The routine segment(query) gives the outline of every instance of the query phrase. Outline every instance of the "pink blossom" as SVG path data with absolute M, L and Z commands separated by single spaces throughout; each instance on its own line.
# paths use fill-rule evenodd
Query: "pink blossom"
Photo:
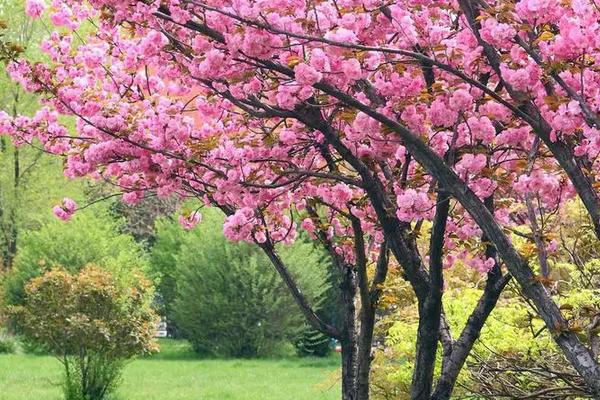
M 71 219 L 77 208 L 77 205 L 75 201 L 69 198 L 65 197 L 63 200 L 61 205 L 58 205 L 53 208 L 53 213 L 59 218 L 65 221 L 67 221 Z
M 301 227 L 303 229 L 310 233 L 313 233 L 315 229 L 316 228 L 312 219 L 310 218 L 306 218 L 302 220 Z
M 298 90 L 297 86 L 287 85 L 279 85 L 277 92 L 275 96 L 276 102 L 279 107 L 286 109 L 292 109 L 301 101 L 297 96 Z
M 340 202 L 341 203 L 345 203 L 351 200 L 353 194 L 351 189 L 348 185 L 344 184 L 338 184 L 334 186 L 333 186 L 331 190 L 332 195 L 336 201 Z
M 320 48 L 317 48 L 312 50 L 310 58 L 310 66 L 319 71 L 324 72 L 331 72 L 330 60 L 326 53 Z
M 280 140 L 284 143 L 286 144 L 290 144 L 296 141 L 297 137 L 296 133 L 291 129 L 285 129 L 283 130 L 282 130 L 279 136 Z
M 25 6 L 25 11 L 28 16 L 32 18 L 39 18 L 46 8 L 46 4 L 44 0 L 27 0 Z
M 480 118 L 470 117 L 467 121 L 468 126 L 475 140 L 480 140 L 485 143 L 489 143 L 493 141 L 495 137 L 496 133 L 495 129 L 492 123 L 489 118 L 484 116 Z
M 557 12 L 560 12 L 561 7 L 558 6 L 558 0 L 522 0 L 516 3 L 515 10 L 519 16 L 529 21 L 534 21 L 545 22 L 550 21 L 554 18 L 556 18 Z
M 409 189 L 397 197 L 397 206 L 400 208 L 411 208 L 414 204 L 415 202 L 415 198 L 417 195 L 416 191 L 412 189 Z
M 325 39 L 345 43 L 357 43 L 358 39 L 357 35 L 352 31 L 345 28 L 338 28 L 334 31 L 330 31 L 325 34 Z
M 142 191 L 131 191 L 133 192 L 128 192 L 124 193 L 122 197 L 124 202 L 131 205 L 139 203 L 144 197 L 144 192 Z
M 73 16 L 72 11 L 66 4 L 62 4 L 50 15 L 50 19 L 53 24 L 57 26 L 71 26 L 72 18 Z
M 342 61 L 342 71 L 345 76 L 351 81 L 355 81 L 359 79 L 362 74 L 360 62 L 356 59 L 352 58 L 347 60 Z
M 231 240 L 244 241 L 253 241 L 252 234 L 255 223 L 257 222 L 254 216 L 254 210 L 249 207 L 243 207 L 236 211 L 234 214 L 227 217 L 223 226 L 224 235 Z
M 434 125 L 445 127 L 450 127 L 454 125 L 458 117 L 458 113 L 454 109 L 450 109 L 443 99 L 437 98 L 431 104 L 428 113 L 429 118 Z
M 499 23 L 495 18 L 485 18 L 482 23 L 481 35 L 484 40 L 493 45 L 501 47 L 507 47 L 511 44 L 511 40 L 516 34 L 515 28 L 508 24 L 503 23 Z
M 469 153 L 464 155 L 459 162 L 456 167 L 457 171 L 463 173 L 478 174 L 485 167 L 487 163 L 487 159 L 486 155 L 482 154 L 478 154 L 474 155 Z
M 253 238 L 259 243 L 264 243 L 267 241 L 267 237 L 266 233 L 264 229 L 258 229 L 260 230 L 256 230 L 253 234 Z
M 514 69 L 509 67 L 505 64 L 501 64 L 500 68 L 503 76 L 508 83 L 512 85 L 515 89 L 523 91 L 533 90 L 535 86 L 540 84 L 539 80 L 541 75 L 541 72 L 538 66 L 534 63 L 529 63 L 527 66 Z
M 546 249 L 549 253 L 553 253 L 557 251 L 559 247 L 560 244 L 558 240 L 556 239 L 554 239 L 550 241 L 547 246 Z
M 298 83 L 302 85 L 306 85 L 311 86 L 318 82 L 323 78 L 322 74 L 309 65 L 304 63 L 300 63 L 294 68 L 295 78 Z
M 451 109 L 455 111 L 465 111 L 470 110 L 473 106 L 473 98 L 469 92 L 464 89 L 459 89 L 453 93 L 450 99 L 449 104 Z
M 194 211 L 188 215 L 180 215 L 178 219 L 179 224 L 186 230 L 191 230 L 201 222 L 202 218 L 202 214 L 198 211 Z
M 396 199 L 397 207 L 396 216 L 402 221 L 409 222 L 421 218 L 428 218 L 432 216 L 433 205 L 426 193 L 417 191 L 413 189 L 408 189 L 398 194 Z
M 484 260 L 478 257 L 475 257 L 469 260 L 468 260 L 467 264 L 472 268 L 476 270 L 481 273 L 486 273 L 488 272 L 494 267 L 495 263 L 495 259 L 490 257 Z

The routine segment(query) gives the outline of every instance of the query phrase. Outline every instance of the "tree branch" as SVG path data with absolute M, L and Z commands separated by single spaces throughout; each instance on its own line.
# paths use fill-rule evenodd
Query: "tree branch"
M 305 296 L 300 290 L 291 274 L 284 263 L 281 259 L 270 241 L 267 241 L 263 243 L 258 243 L 259 247 L 264 251 L 281 277 L 309 323 L 316 329 L 330 337 L 339 340 L 341 336 L 337 328 L 323 321 L 313 310 Z

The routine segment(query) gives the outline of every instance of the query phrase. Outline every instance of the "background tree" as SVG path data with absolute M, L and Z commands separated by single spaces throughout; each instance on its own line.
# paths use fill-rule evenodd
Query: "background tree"
M 47 210 L 65 195 L 78 197 L 83 187 L 80 183 L 66 181 L 62 175 L 62 164 L 60 160 L 50 156 L 36 146 L 19 148 L 14 146 L 8 137 L 0 134 L 0 246 L 2 265 L 4 269 L 11 269 L 17 251 L 19 237 L 22 231 L 39 228 L 53 217 Z M 0 34 L 3 40 L 12 45 L 15 52 L 35 61 L 41 61 L 45 58 L 38 46 L 46 32 L 41 21 L 32 20 L 24 12 L 25 1 L 4 0 L 0 4 Z M 12 80 L 7 72 L 3 71 L 0 77 L 0 108 L 14 116 L 21 114 L 32 115 L 39 107 L 38 96 L 26 91 L 17 83 Z M 49 183 L 46 187 L 40 187 L 35 183 L 42 181 Z
M 172 197 L 162 198 L 150 194 L 150 196 L 145 197 L 141 202 L 135 205 L 130 205 L 121 201 L 115 202 L 113 206 L 115 214 L 122 217 L 125 220 L 121 230 L 125 233 L 132 235 L 137 242 L 142 244 L 144 248 L 149 249 L 154 245 L 157 235 L 156 221 L 158 218 L 172 215 L 176 210 L 179 205 L 177 199 Z

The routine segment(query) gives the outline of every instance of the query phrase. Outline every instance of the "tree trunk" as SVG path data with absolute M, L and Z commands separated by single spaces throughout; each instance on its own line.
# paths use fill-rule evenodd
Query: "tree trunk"
M 357 292 L 357 277 L 353 266 L 347 266 L 342 281 L 342 297 L 344 317 L 344 330 L 341 341 L 342 355 L 342 400 L 369 400 L 369 384 L 371 361 L 371 351 L 375 317 L 374 308 L 369 304 L 364 305 L 360 303 L 360 298 Z
M 342 400 L 359 400 L 357 390 L 357 378 L 356 373 L 357 367 L 356 363 L 357 359 L 356 346 L 356 341 L 346 338 L 341 341 L 342 355 Z
M 419 320 L 416 347 L 416 357 L 411 386 L 411 400 L 429 400 L 432 390 L 433 380 L 442 314 L 443 270 L 444 240 L 450 205 L 450 196 L 445 192 L 439 190 L 436 206 L 436 211 L 431 233 L 430 244 L 430 266 L 429 270 L 430 278 L 429 292 L 424 301 L 420 300 L 418 305 L 419 309 Z
M 354 317 L 354 322 L 348 332 L 341 341 L 342 357 L 342 400 L 369 400 L 369 385 L 370 375 L 373 324 L 368 324 L 363 328 L 361 323 L 360 334 L 357 335 L 357 319 Z M 346 311 L 350 311 L 349 307 Z
M 341 292 L 343 312 L 344 327 L 341 340 L 342 358 L 342 400 L 359 400 L 357 392 L 358 352 L 356 306 L 355 302 L 357 293 L 357 289 L 356 274 L 352 265 L 345 265 L 341 285 Z
M 361 400 L 365 400 L 369 399 L 369 387 L 371 363 L 371 352 L 375 319 L 375 310 L 370 307 L 365 308 L 364 305 L 361 309 L 361 319 L 360 336 L 358 341 L 357 378 L 357 398 Z

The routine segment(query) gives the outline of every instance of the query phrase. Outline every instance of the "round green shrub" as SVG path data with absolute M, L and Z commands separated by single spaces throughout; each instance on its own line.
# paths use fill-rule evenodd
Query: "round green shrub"
M 113 394 L 119 382 L 124 363 L 133 356 L 148 354 L 156 350 L 154 335 L 157 318 L 151 307 L 153 289 L 150 282 L 141 275 L 132 273 L 130 284 L 119 283 L 109 271 L 90 265 L 76 274 L 71 274 L 63 269 L 56 268 L 30 281 L 25 288 L 25 300 L 22 305 L 9 307 L 9 312 L 14 318 L 24 336 L 45 348 L 61 362 L 64 371 L 63 389 L 66 400 L 106 400 Z
M 159 290 L 165 289 L 166 310 L 170 311 L 169 319 L 174 322 L 184 337 L 188 339 L 197 353 L 206 356 L 235 357 L 253 357 L 277 354 L 290 343 L 298 345 L 299 351 L 320 356 L 328 352 L 307 328 L 302 314 L 279 276 L 267 258 L 257 246 L 244 243 L 230 243 L 222 233 L 223 218 L 217 210 L 203 210 L 203 223 L 191 232 L 174 233 L 173 224 L 163 221 L 158 224 L 159 230 L 156 251 L 152 254 L 151 265 L 168 285 L 159 285 Z M 303 293 L 308 297 L 318 312 L 322 311 L 328 299 L 330 286 L 329 273 L 330 264 L 324 254 L 307 241 L 299 240 L 295 245 L 278 247 L 279 253 L 289 267 Z M 177 243 L 177 253 L 169 256 L 164 243 Z
M 5 277 L 3 284 L 6 304 L 11 305 L 18 305 L 23 303 L 25 295 L 25 285 L 33 278 L 38 277 L 55 267 L 61 267 L 72 273 L 77 272 L 89 264 L 97 265 L 108 270 L 120 279 L 126 280 L 130 272 L 135 269 L 145 270 L 146 260 L 142 251 L 130 235 L 119 233 L 119 225 L 107 215 L 81 212 L 75 215 L 71 221 L 65 222 L 56 219 L 46 224 L 39 230 L 24 232 L 20 241 L 14 267 Z

